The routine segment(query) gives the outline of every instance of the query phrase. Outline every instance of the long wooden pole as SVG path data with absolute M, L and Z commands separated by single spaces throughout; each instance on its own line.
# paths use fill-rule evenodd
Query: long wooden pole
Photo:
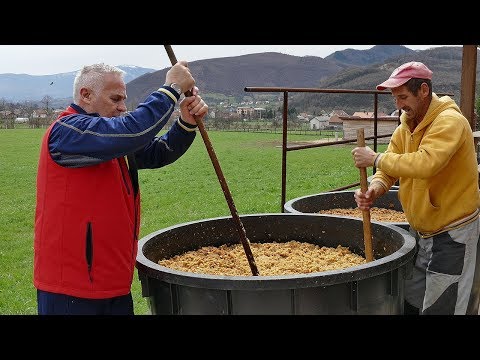
M 218 178 L 231 213 L 233 219 L 247 258 L 253 275 L 258 277 L 259 273 L 254 258 L 253 254 L 250 247 L 250 243 L 246 235 L 246 232 L 234 204 L 233 199 L 225 179 L 219 163 L 206 130 L 202 119 L 198 116 L 194 116 L 195 120 L 197 124 Z M 164 45 L 172 65 L 176 65 L 177 61 L 176 57 L 170 45 Z M 185 96 L 192 96 L 191 92 L 189 90 L 185 92 Z
M 373 261 L 372 238 L 371 231 L 371 227 L 370 210 L 362 210 L 363 222 L 363 227 L 365 250 L 365 254 L 367 262 Z M 367 174 L 365 166 L 361 168 L 359 168 L 360 172 L 360 180 L 361 190 L 364 194 L 368 189 Z M 365 143 L 364 128 L 359 128 L 361 129 L 357 129 L 357 143 L 359 147 L 365 147 L 366 145 Z

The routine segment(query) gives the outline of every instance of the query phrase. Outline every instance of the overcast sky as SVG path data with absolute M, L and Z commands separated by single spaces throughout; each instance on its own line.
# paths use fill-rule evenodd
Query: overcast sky
M 132 65 L 159 70 L 170 66 L 170 62 L 163 45 L 0 45 L 0 73 L 28 74 L 33 75 L 45 75 L 76 71 L 85 65 L 102 62 L 112 65 Z M 317 56 L 323 58 L 338 50 L 343 50 L 348 48 L 361 50 L 369 49 L 375 45 L 171 45 L 177 59 L 191 61 L 266 52 L 278 52 L 298 56 Z M 404 45 L 411 49 L 425 49 L 444 45 Z M 463 46 L 461 45 L 447 45 L 451 46 Z

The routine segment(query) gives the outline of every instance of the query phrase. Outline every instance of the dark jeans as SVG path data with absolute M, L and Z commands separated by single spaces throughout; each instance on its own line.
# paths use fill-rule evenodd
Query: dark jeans
M 133 306 L 133 301 L 131 293 L 127 295 L 104 299 L 87 299 L 66 295 L 37 290 L 37 295 L 38 315 L 134 315 Z

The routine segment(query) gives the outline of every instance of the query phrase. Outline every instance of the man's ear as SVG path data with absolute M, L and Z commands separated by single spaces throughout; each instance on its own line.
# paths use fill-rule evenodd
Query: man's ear
M 91 99 L 91 95 L 92 95 L 91 91 L 87 88 L 81 88 L 80 90 L 80 94 L 82 101 L 87 102 L 85 103 L 90 103 Z
M 423 82 L 420 89 L 422 97 L 425 98 L 429 96 L 429 94 L 430 90 L 428 85 L 426 84 L 428 83 Z

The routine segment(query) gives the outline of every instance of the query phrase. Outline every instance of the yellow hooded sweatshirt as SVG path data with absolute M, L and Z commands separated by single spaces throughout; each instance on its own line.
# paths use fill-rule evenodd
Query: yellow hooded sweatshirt
M 400 125 L 395 129 L 387 149 L 378 161 L 377 170 L 371 182 L 379 180 L 387 190 L 399 179 L 400 183 L 398 195 L 407 219 L 412 228 L 422 233 L 435 233 L 443 230 L 452 224 L 474 213 L 480 206 L 480 198 L 478 184 L 478 169 L 472 131 L 469 123 L 453 100 L 447 96 L 439 97 L 433 92 L 433 98 L 425 116 L 412 133 L 405 112 L 400 117 Z

